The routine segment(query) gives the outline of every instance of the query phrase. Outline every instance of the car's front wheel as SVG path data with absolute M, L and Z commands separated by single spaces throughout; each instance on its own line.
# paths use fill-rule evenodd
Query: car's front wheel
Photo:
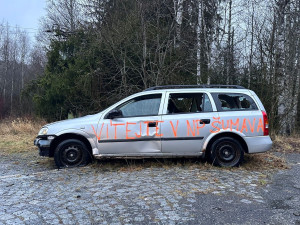
M 213 142 L 211 146 L 210 151 L 210 160 L 213 164 L 213 165 L 225 167 L 232 167 L 239 166 L 240 164 L 243 160 L 244 155 L 244 151 L 240 143 L 240 142 L 233 138 L 229 137 L 222 137 Z
M 83 166 L 88 164 L 91 160 L 91 158 L 88 150 L 85 144 L 82 142 L 76 139 L 69 139 L 61 142 L 56 148 L 54 154 L 54 159 L 56 164 L 58 168 L 71 167 Z

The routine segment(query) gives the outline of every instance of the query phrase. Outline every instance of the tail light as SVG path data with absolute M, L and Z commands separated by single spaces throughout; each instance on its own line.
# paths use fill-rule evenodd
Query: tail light
M 269 124 L 267 114 L 265 111 L 262 111 L 263 116 L 264 130 L 264 136 L 270 135 L 269 134 Z

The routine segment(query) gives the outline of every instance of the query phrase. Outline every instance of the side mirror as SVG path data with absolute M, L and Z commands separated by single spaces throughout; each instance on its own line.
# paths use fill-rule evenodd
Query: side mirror
M 112 119 L 116 118 L 123 117 L 122 111 L 118 109 L 114 109 L 110 111 L 107 115 L 107 119 Z

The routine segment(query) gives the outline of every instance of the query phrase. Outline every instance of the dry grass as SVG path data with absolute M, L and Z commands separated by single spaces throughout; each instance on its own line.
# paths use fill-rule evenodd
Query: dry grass
M 282 136 L 275 136 L 274 140 L 273 141 L 273 150 L 277 152 L 290 153 L 300 153 L 300 137 L 298 136 L 292 136 L 288 137 Z
M 245 161 L 240 167 L 236 168 L 224 168 L 216 167 L 212 165 L 204 160 L 199 158 L 179 158 L 157 159 L 153 158 L 143 159 L 104 159 L 95 161 L 92 166 L 98 169 L 105 171 L 112 171 L 127 172 L 140 171 L 144 169 L 151 168 L 164 168 L 167 170 L 174 167 L 187 169 L 190 170 L 196 169 L 205 170 L 217 169 L 222 170 L 241 170 L 252 171 L 269 172 L 274 170 L 283 169 L 287 169 L 289 168 L 284 158 L 279 157 L 275 155 L 271 152 L 256 154 L 245 154 Z
M 40 129 L 42 125 L 46 124 L 46 122 L 45 121 L 40 119 L 34 120 L 29 119 L 25 118 L 18 118 L 11 120 L 12 119 L 7 119 L 0 122 L 0 135 L 21 135 L 26 134 L 37 135 L 37 133 Z
M 175 167 L 179 168 L 192 169 L 198 168 L 205 169 L 216 168 L 211 165 L 207 163 L 205 163 L 202 159 L 198 158 L 142 158 L 130 159 L 112 158 L 110 159 L 104 159 L 95 161 L 92 166 L 98 169 L 105 171 L 131 172 L 136 171 L 140 171 L 148 168 L 152 169 L 157 168 L 163 168 L 167 170 Z
M 13 120 L 9 119 L 3 120 L 0 123 L 0 153 L 3 154 L 18 153 L 22 153 L 30 151 L 34 148 L 33 141 L 36 136 L 42 125 L 46 124 L 46 122 L 42 120 L 36 120 L 34 121 L 29 119 L 23 118 L 18 118 Z
M 248 170 L 263 171 L 270 170 L 283 169 L 287 169 L 289 168 L 284 158 L 274 155 L 272 151 L 269 152 L 256 154 L 249 154 L 245 155 L 245 162 L 242 166 L 242 168 Z

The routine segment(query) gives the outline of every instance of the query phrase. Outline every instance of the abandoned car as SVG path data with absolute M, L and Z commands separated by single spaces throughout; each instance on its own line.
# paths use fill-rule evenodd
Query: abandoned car
M 214 165 L 227 167 L 238 166 L 242 161 L 245 153 L 256 153 L 268 151 L 273 146 L 269 133 L 267 114 L 263 105 L 255 93 L 251 90 L 235 85 L 173 85 L 152 87 L 121 100 L 110 107 L 96 114 L 52 123 L 43 126 L 34 142 L 38 146 L 40 155 L 54 158 L 56 164 L 58 168 L 67 167 L 82 166 L 88 164 L 93 158 L 97 159 L 107 157 L 205 157 Z

